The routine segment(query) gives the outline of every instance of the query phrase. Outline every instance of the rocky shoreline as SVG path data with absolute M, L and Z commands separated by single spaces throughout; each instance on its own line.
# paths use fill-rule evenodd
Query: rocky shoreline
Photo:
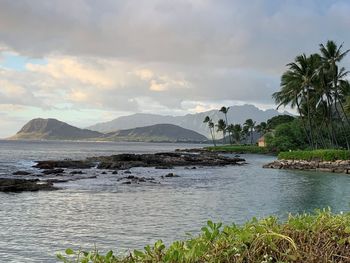
M 326 161 L 320 161 L 290 160 L 277 160 L 270 163 L 264 165 L 263 168 L 282 169 L 296 170 L 311 171 L 325 172 L 336 173 L 341 173 L 350 174 L 350 160 L 346 160 Z
M 195 153 L 179 152 L 163 152 L 152 154 L 121 154 L 106 156 L 91 157 L 84 160 L 49 160 L 37 161 L 34 167 L 40 172 L 34 173 L 27 171 L 17 171 L 12 174 L 15 176 L 21 176 L 24 178 L 16 179 L 0 178 L 0 191 L 7 192 L 35 191 L 40 190 L 53 190 L 58 189 L 52 184 L 84 179 L 95 178 L 99 175 L 110 173 L 116 176 L 121 175 L 131 174 L 129 169 L 135 167 L 153 167 L 156 169 L 171 169 L 175 167 L 184 167 L 188 169 L 195 169 L 199 167 L 235 165 L 241 165 L 245 164 L 245 160 L 238 157 L 229 157 L 220 155 L 216 153 L 204 152 Z M 158 183 L 153 178 L 139 177 L 133 175 L 130 175 L 119 178 L 122 184 Z M 169 173 L 161 177 L 162 179 L 179 177 L 177 174 Z M 95 172 L 89 175 L 87 171 L 91 169 Z

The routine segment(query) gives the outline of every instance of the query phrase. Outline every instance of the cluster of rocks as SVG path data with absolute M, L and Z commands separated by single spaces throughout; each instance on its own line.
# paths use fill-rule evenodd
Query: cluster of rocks
M 94 167 L 103 170 L 100 174 L 107 174 L 106 170 L 110 170 L 112 174 L 117 175 L 119 170 L 124 170 L 123 174 L 128 174 L 132 173 L 128 169 L 135 167 L 154 167 L 157 169 L 171 169 L 177 166 L 182 166 L 188 169 L 196 169 L 196 166 L 213 166 L 240 165 L 245 163 L 244 159 L 236 157 L 232 158 L 209 152 L 203 151 L 195 153 L 177 152 L 166 152 L 151 154 L 121 154 L 109 156 L 92 157 L 84 160 L 50 160 L 38 161 L 33 167 L 42 171 L 38 174 L 34 174 L 26 171 L 17 171 L 12 175 L 21 176 L 30 176 L 37 179 L 8 179 L 14 181 L 9 181 L 5 178 L 0 178 L 0 183 L 5 187 L 0 187 L 0 191 L 23 191 L 50 190 L 56 189 L 52 184 L 82 179 L 92 178 L 96 178 L 96 175 L 90 176 L 78 176 L 86 173 L 79 169 L 90 169 Z M 153 178 L 139 177 L 132 175 L 120 178 L 123 184 L 148 182 L 157 183 Z M 162 179 L 167 178 L 179 177 L 177 174 L 169 173 L 161 177 Z M 68 175 L 66 169 L 73 169 Z M 40 181 L 35 177 L 43 177 L 44 179 Z
M 163 152 L 165 153 L 145 154 L 121 154 L 109 156 L 92 157 L 85 160 L 79 161 L 65 160 L 55 161 L 51 160 L 47 161 L 38 161 L 34 167 L 41 169 L 50 169 L 63 168 L 80 169 L 96 167 L 99 169 L 120 170 L 129 169 L 133 167 L 157 167 L 162 169 L 167 168 L 171 168 L 177 166 L 192 166 L 196 165 L 203 166 L 214 166 L 237 165 L 244 163 L 244 159 L 236 157 L 232 158 L 220 155 L 216 153 L 203 152 L 198 154 L 175 152 Z
M 313 160 L 315 161 L 295 160 L 277 160 L 270 163 L 264 165 L 263 168 L 282 169 L 313 171 L 327 172 L 336 173 L 343 173 L 350 174 L 350 160 L 346 160 L 328 161 L 319 161 Z
M 0 191 L 3 192 L 16 192 L 29 191 L 50 190 L 56 190 L 57 188 L 53 186 L 53 182 L 45 182 L 41 181 L 38 179 L 24 179 L 4 178 L 0 178 Z

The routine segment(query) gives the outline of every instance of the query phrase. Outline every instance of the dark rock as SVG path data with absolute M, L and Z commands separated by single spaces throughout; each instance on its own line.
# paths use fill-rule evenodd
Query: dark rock
M 52 169 L 48 170 L 44 170 L 42 173 L 46 175 L 57 174 L 62 174 L 64 171 L 64 169 Z
M 33 167 L 41 169 L 51 169 L 60 168 L 79 169 L 87 169 L 91 168 L 95 166 L 95 163 L 89 160 L 78 161 L 70 160 L 56 160 L 58 161 L 52 160 L 48 160 L 46 161 L 37 161 L 37 164 L 33 166 Z
M 127 170 L 123 172 L 125 173 L 123 174 L 131 174 L 131 171 Z
M 171 178 L 180 177 L 180 176 L 173 173 L 169 173 L 163 177 L 167 177 L 165 178 Z
M 155 169 L 173 169 L 173 167 L 171 166 L 156 166 Z
M 125 181 L 127 182 L 123 182 L 122 184 L 131 184 L 131 181 Z
M 116 170 L 111 173 L 113 174 L 118 174 L 118 170 Z
M 100 174 L 106 174 L 108 173 L 104 171 Z
M 0 178 L 0 191 L 5 192 L 16 192 L 29 191 L 50 190 L 56 190 L 57 188 L 53 186 L 53 184 L 49 182 L 44 182 L 40 181 L 37 179 L 32 179 L 28 180 L 24 179 L 18 179 Z
M 73 175 L 82 174 L 86 174 L 84 172 L 80 171 L 71 171 L 70 174 Z
M 28 175 L 33 174 L 31 172 L 23 171 L 17 171 L 12 174 L 14 175 Z

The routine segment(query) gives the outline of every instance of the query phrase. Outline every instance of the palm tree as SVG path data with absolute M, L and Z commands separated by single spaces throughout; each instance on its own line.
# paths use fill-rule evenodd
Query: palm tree
M 255 122 L 251 119 L 247 119 L 244 124 L 244 128 L 242 129 L 246 128 L 245 129 L 250 136 L 250 144 L 253 144 L 253 133 L 255 126 L 256 122 Z
M 223 144 L 226 144 L 226 127 L 227 127 L 226 123 L 223 119 L 219 119 L 217 125 L 216 123 L 217 131 L 218 132 L 220 132 L 220 130 L 223 134 Z
M 349 49 L 342 53 L 342 49 L 343 45 L 338 46 L 334 41 L 327 41 L 326 45 L 320 44 L 320 48 L 322 63 L 323 61 L 322 68 L 330 77 L 331 83 L 330 88 L 329 88 L 333 96 L 334 108 L 339 118 L 342 129 L 345 135 L 347 133 L 343 121 L 344 117 L 349 127 L 350 125 L 350 121 L 346 114 L 344 104 L 346 96 L 348 95 L 350 90 L 350 86 L 348 82 L 345 78 L 348 73 L 343 67 L 339 69 L 338 64 L 347 54 L 350 50 Z M 350 149 L 350 147 L 348 139 L 349 135 L 344 137 L 347 144 L 347 148 Z M 338 102 L 342 111 L 342 115 L 339 111 Z
M 228 123 L 227 114 L 230 108 L 231 107 L 227 107 L 223 106 L 219 111 L 223 113 L 225 116 L 226 123 L 228 126 Z M 228 129 L 229 136 L 230 144 L 232 144 L 231 135 L 230 129 L 229 131 Z
M 212 120 L 209 116 L 206 116 L 203 122 L 204 123 L 208 123 L 208 126 L 211 134 L 213 145 L 216 147 L 215 133 L 214 128 L 214 124 Z
M 260 124 L 255 127 L 256 131 L 262 134 L 263 136 L 268 130 L 267 123 L 265 122 L 261 122 Z
M 242 135 L 242 126 L 239 124 L 230 124 L 227 128 L 231 133 L 234 140 L 236 144 L 240 144 Z

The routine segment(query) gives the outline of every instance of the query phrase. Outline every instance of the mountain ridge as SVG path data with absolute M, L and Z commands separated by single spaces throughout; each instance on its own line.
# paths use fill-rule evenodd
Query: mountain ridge
M 50 118 L 48 119 L 37 118 L 29 121 L 13 136 L 8 139 L 15 140 L 83 140 L 106 141 L 132 141 L 155 142 L 204 142 L 208 140 L 206 137 L 194 131 L 171 124 L 158 124 L 150 126 L 139 127 L 131 129 L 124 129 L 106 134 L 86 129 L 81 129 L 68 124 L 59 120 Z
M 103 122 L 87 127 L 89 129 L 101 132 L 109 132 L 124 129 L 129 129 L 141 126 L 148 126 L 163 123 L 167 123 L 177 125 L 181 127 L 195 131 L 209 138 L 209 132 L 207 124 L 203 123 L 205 116 L 209 116 L 215 123 L 220 119 L 225 119 L 225 116 L 217 110 L 211 110 L 204 112 L 196 113 L 179 116 L 163 115 L 143 113 L 136 113 L 131 115 L 119 117 L 107 122 Z M 227 115 L 229 123 L 238 123 L 243 124 L 245 120 L 250 118 L 258 123 L 264 121 L 266 121 L 271 118 L 278 115 L 284 114 L 293 115 L 287 112 L 281 113 L 273 109 L 262 110 L 253 105 L 245 104 L 246 105 L 235 106 L 231 106 Z

